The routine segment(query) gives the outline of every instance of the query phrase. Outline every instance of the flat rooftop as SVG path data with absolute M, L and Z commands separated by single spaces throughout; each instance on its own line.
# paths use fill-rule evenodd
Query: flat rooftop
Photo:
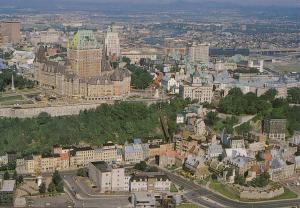
M 2 186 L 0 192 L 13 192 L 15 188 L 15 185 L 16 181 L 14 180 L 3 180 L 2 182 Z
M 91 162 L 96 168 L 102 172 L 108 172 L 112 169 L 111 168 L 106 162 L 102 161 L 98 161 L 96 162 Z
M 123 168 L 123 166 L 115 164 L 109 164 L 104 161 L 97 161 L 95 162 L 91 162 L 91 164 L 93 164 L 96 168 L 102 172 L 110 172 L 112 169 Z

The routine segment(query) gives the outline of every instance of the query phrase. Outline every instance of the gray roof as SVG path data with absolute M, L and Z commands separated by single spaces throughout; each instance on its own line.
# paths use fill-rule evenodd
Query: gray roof
M 109 172 L 111 171 L 111 167 L 105 162 L 103 161 L 99 161 L 97 162 L 91 162 L 96 168 L 102 172 Z
M 97 76 L 93 77 L 87 80 L 88 84 L 95 85 L 106 85 L 111 84 L 115 81 L 124 81 L 122 80 L 126 77 L 129 77 L 131 74 L 129 70 L 125 69 L 115 69 L 117 70 L 108 71 L 107 73 Z
M 230 161 L 239 167 L 243 167 L 244 166 L 249 162 L 254 160 L 253 158 L 241 156 L 236 156 L 238 157 L 232 158 L 231 157 Z
M 13 192 L 15 188 L 16 181 L 14 180 L 3 180 L 2 188 L 1 188 L 0 192 Z

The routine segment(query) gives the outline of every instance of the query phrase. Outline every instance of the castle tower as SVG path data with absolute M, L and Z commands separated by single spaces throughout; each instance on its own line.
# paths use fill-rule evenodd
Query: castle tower
M 87 78 L 101 75 L 102 67 L 102 48 L 96 39 L 92 31 L 88 30 L 79 30 L 74 36 L 72 40 L 69 44 L 68 53 L 68 59 L 70 63 L 71 67 L 71 71 L 77 75 L 82 78 Z

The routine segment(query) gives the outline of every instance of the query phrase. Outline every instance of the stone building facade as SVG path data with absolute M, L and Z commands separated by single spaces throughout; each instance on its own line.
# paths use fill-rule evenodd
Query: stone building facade
M 184 84 L 179 87 L 179 93 L 185 100 L 185 98 L 189 98 L 192 100 L 196 100 L 201 103 L 208 102 L 206 103 L 211 103 L 213 96 L 213 86 L 205 73 L 201 73 L 197 71 L 193 74 L 192 78 L 192 82 Z
M 45 48 L 40 47 L 36 55 L 34 79 L 38 82 L 40 86 L 54 90 L 54 92 L 60 95 L 69 97 L 95 101 L 100 100 L 112 100 L 121 99 L 130 93 L 131 72 L 126 69 L 112 69 L 105 58 L 103 56 L 103 48 L 99 45 L 94 37 L 92 32 L 84 30 L 82 31 L 78 31 L 69 45 L 67 60 L 59 62 L 49 61 L 45 55 Z

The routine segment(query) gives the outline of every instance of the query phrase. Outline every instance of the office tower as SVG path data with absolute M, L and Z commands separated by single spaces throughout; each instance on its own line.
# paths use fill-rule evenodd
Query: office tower
M 119 39 L 118 32 L 115 30 L 113 25 L 112 25 L 108 28 L 107 33 L 105 39 L 105 43 L 106 55 L 109 57 L 113 56 L 118 57 L 120 56 L 120 43 Z
M 5 37 L 7 38 L 8 43 L 16 44 L 17 43 L 21 40 L 21 34 L 20 32 L 21 26 L 20 22 L 12 21 L 2 21 L 0 25 L 0 32 L 2 35 L 2 40 L 4 36 Z
M 209 44 L 199 44 L 193 43 L 193 44 L 189 49 L 189 54 L 190 60 L 192 63 L 199 64 L 204 64 L 208 65 L 209 61 Z

